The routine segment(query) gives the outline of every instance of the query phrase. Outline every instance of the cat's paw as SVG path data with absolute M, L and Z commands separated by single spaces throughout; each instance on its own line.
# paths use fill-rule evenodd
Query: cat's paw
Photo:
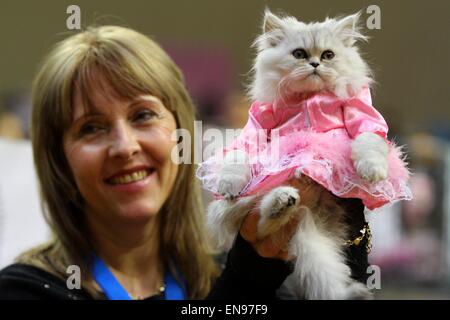
M 372 183 L 375 183 L 385 179 L 388 177 L 388 159 L 389 147 L 387 143 L 383 138 L 372 132 L 364 132 L 356 137 L 351 146 L 352 152 L 352 160 L 354 161 L 355 169 L 360 177 Z
M 373 158 L 364 158 L 359 160 L 355 162 L 355 168 L 359 176 L 365 180 L 372 183 L 376 183 L 385 179 L 388 177 L 388 165 L 387 161 L 382 161 L 385 159 L 381 159 L 375 157 Z
M 300 202 L 300 196 L 297 189 L 289 186 L 281 186 L 283 187 L 278 187 L 272 190 L 262 198 L 260 206 L 260 215 L 261 217 L 258 223 L 258 237 L 263 238 L 275 232 L 281 227 L 287 223 L 295 212 L 297 212 L 298 207 L 297 206 Z
M 268 218 L 273 219 L 277 218 L 287 211 L 288 209 L 297 205 L 300 201 L 300 196 L 297 189 L 292 187 L 286 186 L 284 187 L 279 187 L 270 192 L 263 200 L 261 205 L 261 209 Z
M 239 194 L 247 184 L 247 180 L 243 176 L 232 174 L 227 174 L 222 176 L 219 180 L 218 185 L 218 190 L 219 194 L 223 196 L 226 199 L 232 199 L 238 196 Z

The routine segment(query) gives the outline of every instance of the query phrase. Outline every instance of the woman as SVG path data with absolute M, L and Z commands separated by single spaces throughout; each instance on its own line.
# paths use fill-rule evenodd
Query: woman
M 69 265 L 78 265 L 81 270 L 83 291 L 92 298 L 104 298 L 105 290 L 95 278 L 95 266 L 106 265 L 131 298 L 139 298 L 157 295 L 168 275 L 172 275 L 189 298 L 203 298 L 209 293 L 217 272 L 203 227 L 203 212 L 192 164 L 175 165 L 170 156 L 176 142 L 170 138 L 175 128 L 184 128 L 193 133 L 194 108 L 185 88 L 181 73 L 167 55 L 150 39 L 132 30 L 118 27 L 99 27 L 73 36 L 59 43 L 48 56 L 34 81 L 32 131 L 34 156 L 47 218 L 54 231 L 55 238 L 51 243 L 24 254 L 18 262 L 36 267 L 47 275 L 35 274 L 36 269 L 17 270 L 25 274 L 25 278 L 35 276 L 46 278 L 52 275 L 65 282 Z M 8 274 L 3 273 L 4 285 Z
M 284 249 L 298 222 L 292 221 L 272 237 L 260 240 L 256 238 L 257 211 L 248 215 L 220 276 L 203 226 L 203 212 L 193 164 L 176 165 L 171 156 L 176 145 L 171 136 L 175 129 L 184 128 L 193 133 L 194 109 L 186 90 L 180 71 L 161 48 L 154 42 L 140 33 L 123 27 L 106 26 L 89 29 L 60 42 L 47 57 L 34 82 L 33 95 L 32 137 L 34 156 L 46 217 L 54 232 L 54 239 L 49 243 L 23 254 L 16 263 L 0 272 L 0 298 L 101 299 L 173 299 L 271 298 L 291 271 Z M 76 265 L 81 272 L 81 289 L 68 289 L 68 267 Z

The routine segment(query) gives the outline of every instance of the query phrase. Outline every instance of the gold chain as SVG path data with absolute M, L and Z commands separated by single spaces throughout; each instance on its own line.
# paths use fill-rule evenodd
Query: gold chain
M 345 245 L 350 246 L 358 246 L 363 239 L 365 238 L 367 239 L 365 247 L 368 254 L 371 252 L 372 246 L 371 242 L 372 236 L 369 224 L 366 222 L 364 225 L 363 229 L 360 230 L 361 236 L 357 237 L 354 239 L 345 241 Z

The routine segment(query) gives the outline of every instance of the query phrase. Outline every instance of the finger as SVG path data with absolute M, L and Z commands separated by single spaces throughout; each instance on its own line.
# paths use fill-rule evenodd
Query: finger
M 280 251 L 280 252 L 277 257 L 277 258 L 281 260 L 288 261 L 292 259 L 292 258 L 288 252 L 284 251 Z
M 241 235 L 247 242 L 254 243 L 257 241 L 257 228 L 258 222 L 260 217 L 258 212 L 256 211 L 252 211 L 245 217 L 240 230 Z
M 286 243 L 290 241 L 292 237 L 295 233 L 297 231 L 300 220 L 298 216 L 296 216 L 298 215 L 294 216 L 283 226 L 275 233 L 275 236 L 279 238 L 281 243 L 285 244 Z
M 255 244 L 255 248 L 259 255 L 265 258 L 275 258 L 280 254 L 280 250 L 279 246 L 275 243 L 273 238 L 272 237 L 268 237 L 260 241 Z
M 276 246 L 279 249 L 285 249 L 288 244 L 290 241 L 298 226 L 298 220 L 293 219 L 281 227 L 275 232 L 267 237 L 266 238 L 268 241 L 269 239 L 271 244 Z
M 286 261 L 288 261 L 292 259 L 292 257 L 287 250 L 282 250 L 274 240 L 275 239 L 266 238 L 265 240 L 260 242 L 255 245 L 255 249 L 258 253 L 261 256 L 267 258 L 273 258 L 280 259 Z

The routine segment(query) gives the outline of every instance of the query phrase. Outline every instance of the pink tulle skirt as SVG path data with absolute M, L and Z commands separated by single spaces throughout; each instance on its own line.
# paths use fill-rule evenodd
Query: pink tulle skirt
M 371 210 L 378 208 L 388 203 L 393 203 L 400 200 L 408 200 L 413 197 L 407 183 L 409 173 L 400 149 L 393 143 L 389 143 L 389 168 L 388 179 L 375 183 L 370 183 L 359 177 L 355 170 L 351 156 L 351 141 L 345 129 L 335 129 L 327 132 L 320 132 L 303 130 L 291 132 L 290 134 L 280 137 L 276 147 L 278 151 L 269 150 L 275 146 L 270 144 L 265 146 L 266 150 L 259 149 L 255 154 L 255 146 L 243 147 L 249 145 L 244 141 L 232 144 L 240 148 L 245 148 L 250 157 L 249 161 L 252 171 L 252 179 L 242 191 L 240 196 L 245 196 L 260 193 L 285 183 L 294 176 L 295 169 L 299 168 L 303 174 L 308 176 L 338 197 L 345 198 L 360 198 L 366 207 Z M 197 177 L 202 181 L 204 188 L 218 194 L 218 174 L 222 164 L 221 157 L 216 156 L 205 161 L 197 168 Z

